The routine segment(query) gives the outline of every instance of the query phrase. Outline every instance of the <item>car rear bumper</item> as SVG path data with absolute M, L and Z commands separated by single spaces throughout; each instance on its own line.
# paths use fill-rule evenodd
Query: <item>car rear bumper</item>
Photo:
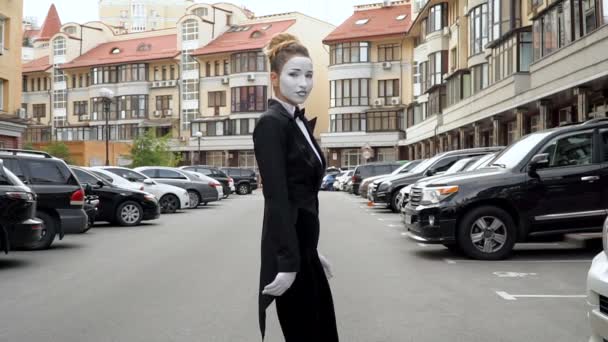
M 19 247 L 39 241 L 42 237 L 43 229 L 43 222 L 39 220 L 35 219 L 30 219 L 20 223 L 7 226 L 7 230 L 11 246 L 15 247 Z
M 440 216 L 440 208 L 436 207 L 419 207 L 415 209 L 411 207 L 407 206 L 403 210 L 403 217 L 405 229 L 410 232 L 410 237 L 416 241 L 428 243 L 450 243 L 455 241 L 456 219 L 445 219 Z
M 61 228 L 65 234 L 76 234 L 81 233 L 85 231 L 87 226 L 88 217 L 84 209 L 57 209 L 60 219 L 59 223 Z

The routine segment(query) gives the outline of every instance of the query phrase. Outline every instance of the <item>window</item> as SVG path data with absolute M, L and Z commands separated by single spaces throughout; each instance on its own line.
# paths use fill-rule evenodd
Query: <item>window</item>
M 366 130 L 366 113 L 352 113 L 350 114 L 332 114 L 330 117 L 330 132 L 334 133 L 339 132 L 358 132 Z
M 257 169 L 257 165 L 255 157 L 255 153 L 252 151 L 240 151 L 238 157 L 238 166 L 244 168 Z M 247 170 L 242 170 L 241 172 L 243 176 L 250 176 L 250 172 L 246 171 Z
M 341 152 L 341 162 L 342 168 L 353 168 L 361 164 L 361 150 L 359 149 L 343 149 Z
M 63 90 L 54 90 L 53 93 L 53 108 L 56 109 L 65 109 L 66 107 L 66 92 Z
M 220 63 L 219 61 L 215 61 L 214 64 L 214 76 L 220 76 Z
M 440 88 L 436 89 L 429 93 L 428 107 L 429 115 L 440 114 L 446 105 L 446 91 L 444 86 Z
M 587 165 L 593 162 L 592 156 L 593 146 L 593 132 L 586 132 L 559 138 L 557 138 L 545 146 L 542 151 L 549 154 L 549 168 Z
M 190 127 L 191 122 L 196 118 L 198 114 L 198 110 L 196 109 L 183 109 L 182 112 L 182 129 L 185 130 L 189 129 Z
M 62 185 L 67 184 L 69 179 L 71 175 L 66 169 L 59 167 L 60 164 L 55 162 L 39 160 L 32 160 L 27 163 L 29 168 L 31 180 L 32 184 L 58 184 Z
M 437 31 L 441 30 L 447 25 L 448 5 L 447 3 L 441 3 L 430 7 L 429 14 L 427 18 L 427 24 L 426 28 L 427 34 Z
M 369 79 L 346 79 L 344 80 L 338 80 L 330 81 L 330 106 L 333 107 L 356 106 L 369 106 Z
M 262 72 L 266 71 L 266 57 L 263 52 L 257 51 L 259 52 L 236 53 L 231 56 L 231 69 L 233 73 L 256 72 Z M 226 65 L 224 67 L 226 70 Z
M 229 75 L 229 68 L 230 64 L 228 60 L 224 60 L 223 65 L 223 74 L 224 76 Z
M 187 177 L 176 171 L 164 169 L 158 169 L 157 171 L 158 173 L 158 177 L 156 178 L 175 179 L 187 179 Z
M 2 79 L 0 79 L 0 111 L 4 111 L 5 110 L 4 99 L 4 86 L 6 81 Z
M 33 117 L 36 118 L 44 118 L 46 115 L 46 104 L 34 104 L 32 105 L 33 111 Z
M 198 40 L 198 24 L 196 20 L 192 19 L 188 20 L 186 20 L 182 25 L 182 41 L 187 41 Z
M 391 61 L 396 61 L 400 60 L 400 54 L 401 46 L 398 44 L 391 44 L 387 45 L 379 45 L 378 48 L 378 62 Z
M 220 167 L 225 166 L 225 159 L 224 152 L 222 151 L 211 151 L 206 153 L 206 163 L 213 166 Z
M 84 184 L 95 185 L 99 180 L 93 176 L 86 172 L 76 168 L 73 168 L 72 170 L 78 179 L 81 184 Z
M 381 131 L 390 131 L 403 130 L 403 111 L 387 111 L 385 112 L 368 112 L 367 114 L 366 127 L 368 132 Z
M 340 43 L 330 46 L 330 65 L 342 64 L 351 63 L 364 63 L 370 61 L 369 56 L 369 50 L 370 46 L 369 42 L 350 42 L 346 43 Z
M 385 103 L 390 103 L 390 97 L 396 97 L 400 96 L 399 88 L 400 80 L 398 79 L 394 79 L 390 80 L 378 80 L 378 97 L 385 99 Z
M 61 70 L 56 66 L 53 71 L 54 84 L 55 83 L 67 82 L 66 81 L 66 77 L 63 71 Z
M 186 80 L 182 80 L 182 99 L 186 101 L 189 100 L 198 100 L 199 84 L 199 83 L 198 79 L 190 79 Z
M 488 86 L 488 64 L 484 62 L 483 64 L 477 65 L 471 68 L 472 87 L 473 95 L 484 89 Z
M 103 83 L 127 82 L 148 81 L 148 65 L 141 63 L 139 64 L 131 64 L 121 65 L 117 67 L 103 67 L 104 73 L 104 82 L 105 80 L 105 69 L 108 68 L 109 70 L 109 82 L 105 82 Z M 118 78 L 113 74 L 117 73 Z M 99 68 L 93 68 L 96 69 L 101 69 Z
M 206 62 L 205 65 L 205 77 L 210 77 L 211 75 L 211 66 L 210 62 Z
M 443 74 L 447 72 L 447 60 L 444 60 L 443 56 L 447 55 L 447 51 L 441 51 L 430 54 L 428 58 L 428 67 L 427 84 L 426 89 L 429 89 L 435 86 L 443 84 Z
M 488 9 L 487 4 L 483 4 L 474 8 L 469 15 L 470 24 L 469 22 L 470 50 L 469 56 L 478 54 L 482 52 L 485 46 L 488 42 Z
M 200 7 L 202 8 L 198 8 L 194 9 L 193 13 L 196 15 L 201 17 L 208 16 L 208 8 L 204 7 Z
M 233 113 L 240 112 L 260 112 L 266 110 L 267 102 L 267 86 L 248 86 L 246 87 L 239 87 L 231 88 L 231 110 Z
M 182 67 L 184 71 L 198 70 L 198 63 L 191 55 L 192 51 L 190 50 L 184 50 L 182 53 L 181 57 L 182 63 Z
M 90 113 L 92 121 L 105 120 L 106 110 L 104 103 L 104 99 L 99 97 L 91 98 L 90 101 L 91 109 Z M 109 120 L 117 120 L 117 101 L 112 101 L 109 105 Z
M 219 107 L 223 107 L 226 106 L 226 92 L 224 91 L 216 91 L 212 92 L 208 92 L 208 107 L 210 108 L 215 107 L 216 111 L 215 115 L 219 115 Z
M 61 36 L 56 38 L 53 42 L 53 51 L 55 56 L 64 56 L 66 53 L 66 39 Z
M 118 99 L 118 110 L 120 114 L 119 119 L 133 119 L 146 118 L 148 115 L 148 95 L 127 95 L 125 96 L 120 96 Z
M 88 101 L 74 101 L 73 103 L 74 109 L 73 115 L 74 113 L 74 115 L 79 117 L 80 120 L 80 116 L 85 115 L 88 113 Z
M 448 106 L 455 104 L 466 98 L 468 98 L 471 94 L 471 80 L 470 75 L 467 71 L 466 73 L 460 73 L 451 77 L 447 80 L 447 96 Z
M 0 19 L 0 55 L 2 55 L 4 54 L 5 46 L 5 34 L 6 36 L 5 30 L 6 32 L 5 27 L 7 19 L 1 18 Z
M 166 115 L 168 110 L 172 109 L 173 108 L 173 104 L 172 95 L 166 95 L 162 96 L 156 96 L 156 110 L 164 112 L 163 113 L 163 115 Z

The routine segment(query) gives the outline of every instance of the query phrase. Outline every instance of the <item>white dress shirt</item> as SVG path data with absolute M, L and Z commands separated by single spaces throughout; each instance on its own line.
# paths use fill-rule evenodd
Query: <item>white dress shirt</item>
M 302 133 L 306 138 L 310 146 L 315 153 L 318 158 L 321 165 L 323 164 L 320 156 L 312 141 L 307 129 L 306 128 L 304 123 L 300 118 L 296 118 L 296 122 Z M 287 111 L 293 117 L 295 113 L 296 107 L 288 103 L 282 101 L 277 98 L 275 98 L 275 100 L 283 105 L 283 106 Z

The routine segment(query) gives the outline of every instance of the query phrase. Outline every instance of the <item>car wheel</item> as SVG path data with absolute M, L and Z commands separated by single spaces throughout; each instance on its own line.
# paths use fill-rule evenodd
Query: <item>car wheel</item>
M 43 222 L 43 227 L 42 238 L 38 241 L 25 244 L 21 247 L 26 250 L 44 250 L 49 248 L 52 244 L 55 238 L 57 230 L 58 224 L 57 220 L 53 217 L 43 212 L 37 212 L 36 214 L 37 218 Z
M 398 197 L 399 193 L 400 192 L 396 191 L 391 195 L 390 207 L 391 211 L 395 213 L 398 213 L 400 208 L 399 207 L 398 203 L 399 199 Z
M 240 184 L 237 189 L 237 193 L 240 195 L 245 195 L 249 194 L 250 188 L 248 184 L 244 183 L 242 184 Z
M 190 204 L 190 208 L 197 208 L 200 204 L 200 197 L 198 193 L 196 191 L 192 190 L 188 190 L 189 200 Z
M 116 219 L 118 224 L 122 226 L 133 226 L 138 225 L 141 221 L 143 217 L 143 210 L 141 206 L 137 203 L 133 201 L 127 201 L 119 205 L 116 215 L 117 217 Z
M 467 256 L 475 259 L 486 260 L 498 260 L 506 258 L 511 253 L 516 241 L 516 230 L 514 222 L 511 216 L 505 211 L 497 207 L 489 206 L 484 206 L 472 210 L 465 215 L 460 224 L 457 234 L 458 245 Z
M 167 194 L 163 196 L 162 196 L 159 202 L 160 205 L 163 213 L 174 213 L 179 209 L 180 203 L 179 205 L 179 200 L 176 195 L 171 194 Z

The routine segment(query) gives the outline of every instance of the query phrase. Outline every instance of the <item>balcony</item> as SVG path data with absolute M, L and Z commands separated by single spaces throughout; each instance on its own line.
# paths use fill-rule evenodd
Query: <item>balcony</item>
M 444 27 L 444 30 L 435 31 L 426 36 L 425 42 L 427 55 L 437 52 L 449 49 L 449 29 Z
M 434 115 L 410 127 L 406 131 L 406 135 L 407 139 L 400 141 L 399 145 L 408 145 L 432 137 L 436 135 L 436 130 L 439 124 L 439 116 Z
M 270 76 L 269 72 L 248 72 L 244 73 L 231 74 L 229 77 L 229 86 L 232 87 L 259 86 L 268 86 L 271 84 L 270 80 Z
M 376 147 L 392 147 L 396 145 L 400 139 L 404 139 L 404 133 L 399 131 L 381 132 L 372 132 L 358 131 L 354 132 L 343 132 L 321 133 L 321 148 L 337 148 L 362 147 L 369 143 Z
M 202 138 L 201 143 L 201 150 L 204 151 L 231 150 L 253 150 L 253 140 L 251 135 L 234 135 L 230 136 L 207 136 Z M 169 146 L 172 151 L 187 151 L 198 150 L 198 142 L 196 138 L 192 138 L 181 141 L 177 139 L 173 139 L 169 142 Z
M 176 87 L 177 85 L 177 80 L 160 80 L 158 81 L 152 81 L 150 82 L 150 86 L 152 89 L 165 88 Z
M 372 78 L 374 67 L 373 69 L 373 64 L 368 62 L 369 63 L 359 63 L 341 64 L 329 66 L 328 78 L 330 81 L 334 80 L 349 79 Z

